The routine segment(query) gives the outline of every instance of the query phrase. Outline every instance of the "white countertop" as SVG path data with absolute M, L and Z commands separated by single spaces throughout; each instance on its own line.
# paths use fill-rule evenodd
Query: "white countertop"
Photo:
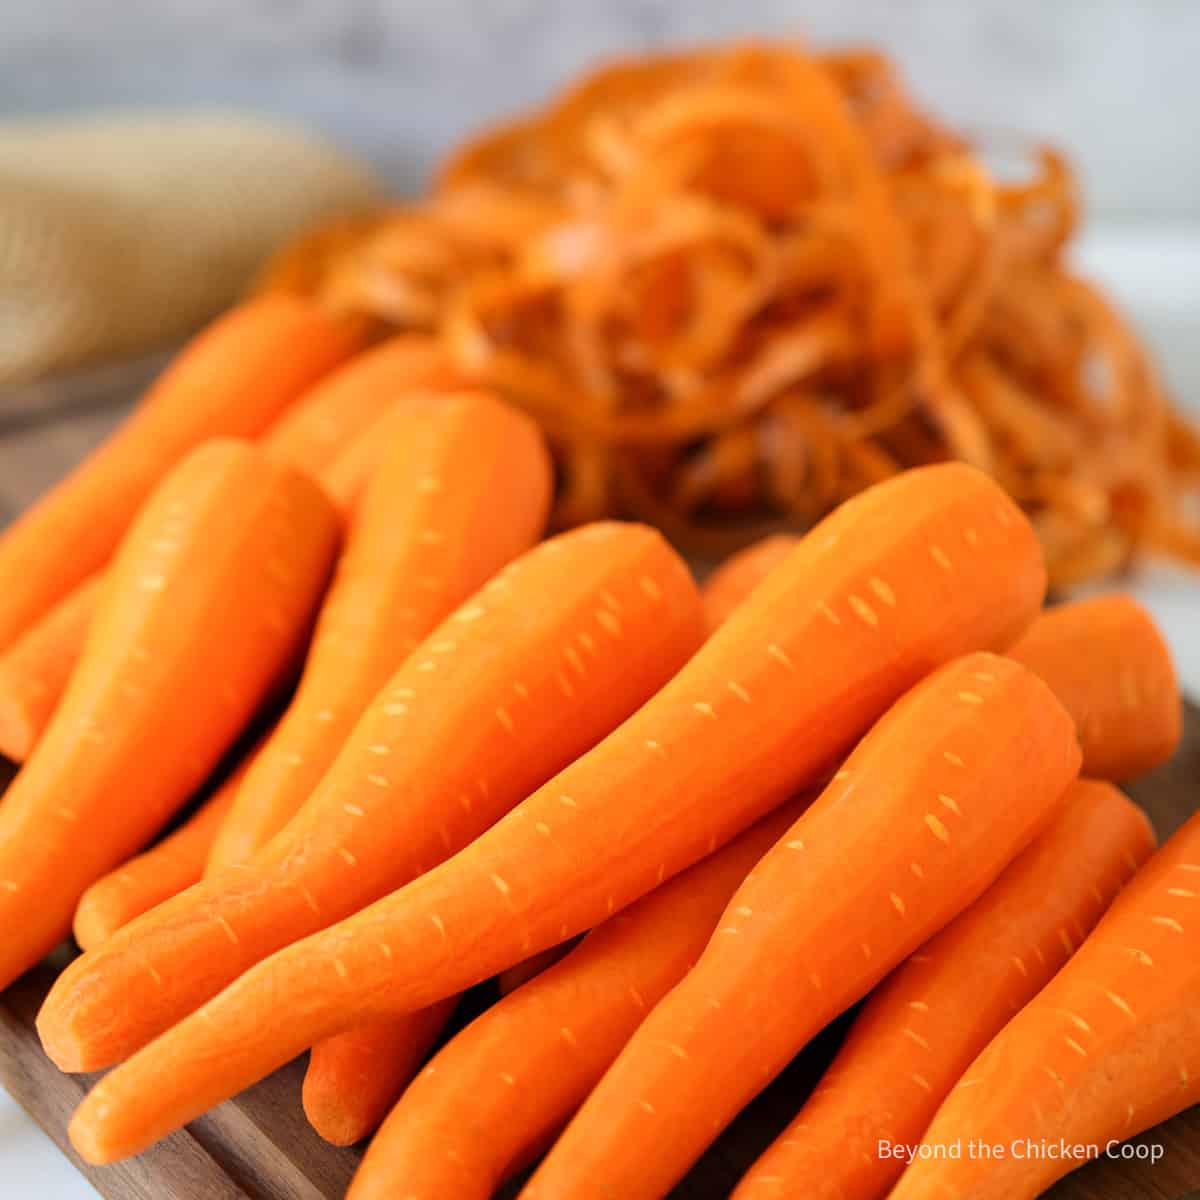
M 1170 383 L 1177 396 L 1200 414 L 1200 230 L 1100 231 L 1085 239 L 1078 256 L 1085 270 L 1109 286 L 1158 349 Z M 94 1200 L 98 1195 L 4 1091 L 0 1089 L 0 1189 L 6 1197 L 36 1197 L 40 1200 Z M 1200 698 L 1200 579 L 1167 565 L 1145 569 L 1129 588 L 1156 614 L 1172 646 L 1186 691 Z

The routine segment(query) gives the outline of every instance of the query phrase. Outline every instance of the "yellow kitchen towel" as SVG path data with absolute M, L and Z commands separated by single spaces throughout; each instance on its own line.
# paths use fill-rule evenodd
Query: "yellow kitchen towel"
M 0 387 L 101 358 L 126 356 L 181 337 L 235 299 L 271 252 L 312 222 L 369 207 L 381 197 L 378 181 L 366 167 L 316 137 L 265 120 L 220 112 L 154 116 L 117 114 L 71 119 L 0 121 Z

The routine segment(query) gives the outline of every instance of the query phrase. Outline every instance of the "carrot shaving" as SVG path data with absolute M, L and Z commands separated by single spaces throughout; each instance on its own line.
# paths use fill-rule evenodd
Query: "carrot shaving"
M 690 550 L 711 553 L 779 529 L 803 529 L 850 495 L 902 469 L 956 457 L 990 472 L 1020 501 L 1038 528 L 1054 583 L 1061 585 L 1120 569 L 1143 551 L 1158 551 L 1200 564 L 1200 523 L 1190 509 L 1200 477 L 1200 437 L 1169 404 L 1143 346 L 1107 300 L 1065 265 L 1080 211 L 1071 167 L 1054 149 L 1022 150 L 1024 177 L 1012 179 L 989 167 L 988 154 L 1005 146 L 973 146 L 918 107 L 885 57 L 867 50 L 815 55 L 796 44 L 745 44 L 620 61 L 596 71 L 541 109 L 484 132 L 452 152 L 426 198 L 311 233 L 269 269 L 263 286 L 305 293 L 372 323 L 379 336 L 416 329 L 440 336 L 460 371 L 530 411 L 555 448 L 561 479 L 556 516 L 560 527 L 618 513 L 653 520 Z

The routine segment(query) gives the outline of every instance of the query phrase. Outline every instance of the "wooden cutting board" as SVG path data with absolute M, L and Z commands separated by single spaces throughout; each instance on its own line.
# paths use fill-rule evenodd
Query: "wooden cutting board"
M 303 1063 L 294 1063 L 131 1161 L 102 1168 L 87 1167 L 72 1152 L 66 1138 L 66 1122 L 94 1077 L 61 1075 L 41 1052 L 33 1026 L 40 1002 L 70 953 L 65 950 L 55 959 L 32 972 L 0 996 L 0 1081 L 108 1200 L 341 1200 L 362 1150 L 326 1146 L 307 1126 L 299 1105 Z M 140 363 L 0 398 L 0 525 L 6 522 L 105 432 L 157 365 Z M 769 1088 L 748 1107 L 672 1194 L 672 1200 L 722 1200 L 751 1162 L 793 1116 L 837 1046 L 848 1022 L 844 1018 L 828 1030 Z M 1065 1179 L 1048 1194 L 1054 1200 L 1179 1200 L 1200 1188 L 1200 1106 L 1135 1140 L 1141 1144 L 1162 1143 L 1163 1160 L 1152 1168 L 1132 1162 L 1095 1162 Z M 1130 789 L 1152 817 L 1161 838 L 1169 835 L 1200 803 L 1200 709 L 1189 707 L 1184 745 L 1172 763 Z M 458 1026 L 491 1000 L 486 984 L 465 1000 Z M 518 1184 L 500 1194 L 512 1200 Z

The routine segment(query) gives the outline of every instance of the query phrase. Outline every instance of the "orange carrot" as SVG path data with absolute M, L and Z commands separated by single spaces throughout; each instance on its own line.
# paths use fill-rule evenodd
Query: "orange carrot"
M 131 923 L 100 950 L 81 957 L 61 975 L 38 1020 L 44 1046 L 67 1069 L 86 1069 L 116 1061 L 180 1019 L 264 956 L 363 907 L 464 846 L 542 782 L 605 734 L 662 685 L 696 647 L 702 636 L 701 602 L 686 567 L 657 532 L 642 526 L 605 523 L 585 527 L 543 543 L 504 569 L 434 632 L 381 690 L 309 802 L 248 868 L 232 868 Z M 341 1029 L 319 1030 L 301 1048 L 358 1023 L 351 1013 Z M 162 982 L 143 987 L 151 968 Z M 392 1013 L 363 1013 L 364 1021 Z
M 1026 1145 L 1083 1148 L 1085 1157 L 1098 1154 L 1200 1101 L 1200 958 L 1194 947 L 1200 891 L 1200 817 L 1195 816 L 1171 838 L 1129 884 L 1071 960 L 1029 1004 L 1009 1022 L 967 1070 L 924 1133 L 924 1151 L 977 1137 L 1004 1150 L 988 1161 L 964 1153 L 960 1161 L 914 1161 L 892 1194 L 896 1200 L 1031 1200 L 1081 1162 L 1078 1149 L 1069 1157 L 1027 1153 Z
M 586 1096 L 653 1006 L 689 969 L 702 952 L 726 903 L 750 870 L 799 815 L 808 799 L 782 806 L 713 855 L 691 867 L 588 934 L 568 956 L 492 1007 L 449 1042 L 406 1092 L 374 1141 L 350 1190 L 349 1200 L 380 1200 L 402 1193 L 407 1200 L 486 1200 L 503 1181 L 533 1160 Z
M 443 618 L 505 564 L 536 542 L 545 524 L 552 491 L 552 465 L 541 434 L 532 420 L 485 393 L 460 393 L 431 404 L 405 405 L 383 464 L 365 496 L 320 615 L 296 696 L 255 759 L 213 846 L 207 873 L 247 861 L 292 818 L 317 786 L 368 704 L 397 668 Z
M 243 757 L 234 770 L 180 827 L 152 847 L 92 884 L 81 898 L 74 917 L 74 937 L 82 949 L 87 950 L 99 945 L 131 920 L 200 880 L 213 841 L 253 756 L 252 749 Z
M 1132 597 L 1116 594 L 1065 605 L 1045 612 L 1008 653 L 1042 675 L 1076 720 L 1084 755 L 1084 771 L 1093 776 L 1121 781 L 1148 770 L 1170 758 L 1182 734 L 1182 703 L 1170 653 L 1152 617 Z
M 1109 784 L 1083 780 L 1074 785 L 1059 816 L 982 897 L 900 967 L 870 996 L 828 1072 L 790 1127 L 751 1168 L 734 1193 L 734 1200 L 775 1200 L 798 1195 L 814 1200 L 882 1200 L 903 1170 L 901 1157 L 880 1154 L 880 1147 L 915 1146 L 941 1102 L 988 1040 L 1053 977 L 1154 847 L 1153 831 L 1141 810 Z
M 1005 643 L 1030 621 L 1040 602 L 1045 577 L 1033 531 L 1013 503 L 986 475 L 959 463 L 905 473 L 854 498 L 819 525 L 669 683 L 618 729 L 446 863 L 349 919 L 274 955 L 106 1080 L 88 1119 L 98 1122 L 92 1145 L 111 1155 L 127 1152 L 273 1069 L 316 1040 L 363 1021 L 426 1006 L 596 924 L 725 842 L 824 771 L 894 699 L 935 666 L 972 646 Z M 43 1035 L 56 1060 L 80 1061 L 79 1012 L 99 994 L 104 972 L 90 971 L 90 987 L 68 970 Z M 624 613 L 610 608 L 596 616 L 602 648 L 628 665 L 631 659 Z M 289 996 L 289 1019 L 264 1029 L 255 1016 L 281 994 Z M 139 1106 L 126 1104 L 131 1089 L 153 1079 L 154 1097 Z M 107 993 L 105 1016 L 114 1008 L 120 991 Z M 103 1119 L 104 1096 L 114 1101 Z
M 925 679 L 895 705 L 855 749 L 826 790 L 762 860 L 733 896 L 698 964 L 649 1015 L 526 1187 L 525 1197 L 638 1199 L 664 1196 L 721 1129 L 816 1033 L 981 894 L 1050 819 L 1079 768 L 1079 752 L 1071 719 L 1040 678 L 1012 661 L 981 653 L 964 657 Z
M 338 520 L 330 504 L 309 479 L 239 441 L 214 441 L 195 450 L 170 472 L 140 513 L 108 570 L 82 657 L 49 728 L 0 804 L 0 986 L 6 986 L 68 934 L 78 900 L 89 885 L 140 849 L 205 779 L 266 695 L 281 681 L 302 645 L 337 547 Z
M 308 391 L 268 431 L 263 441 L 267 451 L 316 476 L 325 472 L 350 443 L 410 392 L 453 387 L 460 382 L 445 353 L 435 339 L 414 335 L 395 337 L 351 360 Z
M 412 392 L 396 402 L 373 422 L 347 442 L 339 453 L 317 476 L 326 493 L 346 516 L 352 520 L 365 492 L 377 473 L 390 446 L 394 444 L 398 430 L 402 429 L 407 419 L 406 409 L 413 403 L 428 403 L 435 394 L 424 392 Z
M 0 753 L 14 761 L 22 762 L 28 757 L 54 712 L 82 650 L 99 596 L 101 575 L 90 577 L 61 599 L 39 620 L 18 637 L 0 658 Z
M 298 298 L 276 295 L 250 301 L 216 322 L 181 353 L 116 433 L 0 536 L 0 650 L 5 649 L 84 579 L 106 563 L 146 496 L 175 461 L 202 441 L 218 436 L 255 437 L 301 392 L 357 348 L 357 338 L 349 328 Z
M 786 559 L 797 544 L 798 539 L 792 535 L 779 534 L 762 539 L 730 557 L 713 571 L 702 588 L 706 619 L 709 629 L 714 630 L 724 622 L 740 604 L 744 602 L 769 573 Z
M 313 1128 L 323 1139 L 337 1146 L 351 1145 L 375 1132 L 417 1071 L 456 1008 L 459 997 L 453 997 L 416 1012 L 375 1022 L 320 1042 L 313 1047 L 304 1080 L 302 1098 L 305 1114 Z

